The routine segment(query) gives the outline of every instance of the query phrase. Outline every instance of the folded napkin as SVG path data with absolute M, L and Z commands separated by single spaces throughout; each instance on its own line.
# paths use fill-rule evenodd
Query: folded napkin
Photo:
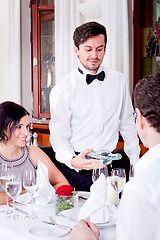
M 35 198 L 36 202 L 36 204 L 44 205 L 50 203 L 54 198 L 55 191 L 52 185 L 50 184 L 48 176 L 48 168 L 39 160 L 38 159 L 37 177 L 37 181 L 36 185 L 33 186 L 35 189 L 36 190 L 33 196 Z M 31 194 L 27 192 L 27 193 L 19 195 L 16 200 L 18 202 L 24 203 L 29 203 L 31 200 Z
M 100 176 L 94 183 L 91 187 L 91 192 L 90 196 L 83 206 L 81 208 L 79 212 L 77 220 L 85 219 L 89 219 L 96 224 L 97 223 L 104 223 L 109 221 L 109 210 L 107 204 L 107 186 L 106 179 L 103 173 Z

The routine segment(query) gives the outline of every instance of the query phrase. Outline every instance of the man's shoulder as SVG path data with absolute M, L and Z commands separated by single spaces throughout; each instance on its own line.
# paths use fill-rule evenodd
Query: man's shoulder
M 72 83 L 74 80 L 74 75 L 76 71 L 76 69 L 74 70 L 73 71 L 69 73 L 64 77 L 60 80 L 56 82 L 56 83 L 51 90 L 50 95 L 50 96 L 52 95 L 65 93 L 69 91 L 70 91 L 71 87 L 74 84 Z
M 117 85 L 117 84 L 124 87 L 127 83 L 127 80 L 125 76 L 122 72 L 112 69 L 107 68 L 103 68 L 104 72 L 105 70 L 106 76 L 107 81 L 111 81 L 112 83 Z
M 69 73 L 61 79 L 58 81 L 56 83 L 54 87 L 56 87 L 64 85 L 69 86 L 67 85 L 71 83 L 76 71 L 76 69 L 73 70 L 73 71 Z
M 111 69 L 104 67 L 105 72 L 109 75 L 114 76 L 125 78 L 124 75 L 125 74 L 117 70 L 113 69 Z

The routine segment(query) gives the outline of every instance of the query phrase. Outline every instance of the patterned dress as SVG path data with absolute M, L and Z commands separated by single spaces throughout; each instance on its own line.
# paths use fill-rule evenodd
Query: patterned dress
M 29 150 L 27 146 L 24 147 L 23 148 L 23 152 L 21 156 L 16 159 L 11 160 L 7 159 L 1 155 L 1 152 L 0 155 L 0 170 L 1 168 L 1 164 L 8 164 L 9 166 L 13 166 L 13 172 L 16 173 L 20 173 L 23 180 L 23 175 L 25 170 L 30 169 L 36 170 L 36 166 L 30 158 L 29 154 Z M 0 183 L 0 192 L 4 192 L 4 190 L 1 185 Z

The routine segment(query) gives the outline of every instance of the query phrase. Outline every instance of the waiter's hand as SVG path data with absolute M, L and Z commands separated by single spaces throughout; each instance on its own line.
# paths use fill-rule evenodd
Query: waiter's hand
M 100 163 L 99 160 L 93 159 L 87 159 L 86 160 L 85 155 L 88 153 L 94 150 L 92 149 L 88 149 L 84 151 L 79 154 L 75 157 L 72 158 L 71 163 L 74 168 L 77 168 L 87 170 L 96 169 L 94 168 L 101 167 L 99 168 L 105 167 L 101 164 L 98 163 Z

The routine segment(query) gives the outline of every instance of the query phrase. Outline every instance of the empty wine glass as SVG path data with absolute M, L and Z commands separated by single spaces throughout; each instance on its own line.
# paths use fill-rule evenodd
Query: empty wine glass
M 119 193 L 124 189 L 126 181 L 126 177 L 125 170 L 122 168 L 114 168 L 116 169 L 112 169 L 111 174 L 111 185 L 116 192 L 117 194 L 117 200 L 118 198 L 117 206 L 119 203 Z
M 108 170 L 107 166 L 103 166 L 105 167 L 100 167 L 93 169 L 92 174 L 92 179 L 93 183 L 97 180 L 102 173 L 104 174 L 107 179 L 108 174 Z
M 6 183 L 10 181 L 12 181 L 12 179 L 11 175 L 13 174 L 13 170 L 12 166 L 10 166 L 6 164 L 2 164 L 1 167 L 1 174 L 0 176 L 1 184 L 5 192 L 6 192 Z M 9 208 L 8 200 L 8 196 L 6 193 L 6 209 L 2 211 L 5 212 L 6 214 L 10 214 L 12 212 Z
M 129 180 L 131 180 L 134 176 L 134 168 L 133 164 L 131 164 L 129 174 Z
M 15 212 L 15 205 L 16 197 L 21 193 L 22 189 L 21 175 L 19 174 L 15 174 L 11 175 L 12 180 L 11 181 L 7 181 L 6 184 L 6 191 L 9 196 L 13 199 L 13 213 L 12 218 L 14 219 L 18 216 Z
M 25 170 L 23 177 L 23 185 L 26 191 L 30 193 L 31 197 L 31 212 L 30 216 L 27 217 L 33 218 L 32 219 L 37 217 L 34 212 L 33 205 L 34 201 L 34 197 L 33 196 L 36 191 L 38 187 L 36 184 L 37 183 L 36 172 L 36 171 L 31 169 L 29 170 Z

